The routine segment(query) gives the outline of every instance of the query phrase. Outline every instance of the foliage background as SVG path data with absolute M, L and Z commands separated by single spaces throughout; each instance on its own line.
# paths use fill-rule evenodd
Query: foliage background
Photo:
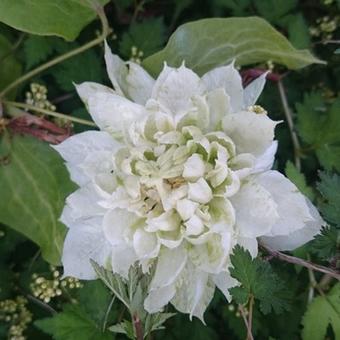
M 335 269 L 339 267 L 340 177 L 340 102 L 338 98 L 340 86 L 340 56 L 339 43 L 340 1 L 323 0 L 146 0 L 103 1 L 109 24 L 113 29 L 108 38 L 109 44 L 121 57 L 139 62 L 163 48 L 172 32 L 181 24 L 202 18 L 217 17 L 259 16 L 265 19 L 288 38 L 295 48 L 308 48 L 328 65 L 316 64 L 294 72 L 269 61 L 247 67 L 254 68 L 271 68 L 274 74 L 284 75 L 282 82 L 293 114 L 294 132 L 298 134 L 299 150 L 293 143 L 276 81 L 269 81 L 259 101 L 274 120 L 285 120 L 276 130 L 279 147 L 275 168 L 286 174 L 319 208 L 329 225 L 322 235 L 300 249 L 294 251 L 294 255 Z M 4 105 L 1 121 L 0 152 L 0 338 L 20 339 L 10 335 L 16 325 L 27 339 L 101 339 L 126 338 L 108 331 L 107 327 L 123 319 L 126 312 L 116 300 L 109 309 L 111 295 L 101 282 L 71 282 L 60 279 L 61 268 L 51 267 L 46 260 L 55 265 L 59 264 L 60 249 L 51 247 L 50 242 L 62 243 L 65 228 L 57 221 L 66 195 L 74 188 L 61 161 L 48 144 L 35 137 L 50 141 L 54 134 L 61 137 L 71 129 L 75 134 L 89 128 L 81 124 L 65 125 L 65 119 L 43 117 L 62 129 L 57 132 L 41 130 L 35 124 L 22 127 L 10 119 L 19 112 Z M 253 317 L 253 334 L 256 339 L 340 339 L 340 293 L 339 284 L 319 273 L 263 256 L 263 263 L 271 263 L 270 274 L 260 265 L 252 263 L 243 252 L 234 260 L 255 270 L 247 272 L 255 286 L 246 288 L 251 294 L 264 289 L 267 293 L 276 285 L 284 284 L 285 289 L 274 291 L 271 298 L 279 300 L 277 307 L 273 301 L 273 311 L 264 314 L 261 295 L 256 296 Z M 43 33 L 35 24 L 34 13 L 27 12 L 24 1 L 17 1 L 17 7 L 7 0 L 0 1 L 0 90 L 22 74 L 55 57 L 82 45 L 100 34 L 100 23 L 91 12 L 61 20 L 59 24 L 65 29 L 65 37 L 55 37 L 55 27 L 49 27 L 50 21 L 58 15 L 55 9 L 47 14 Z M 73 82 L 92 81 L 109 84 L 103 62 L 103 47 L 98 45 L 45 71 L 9 93 L 7 98 L 25 103 L 31 82 L 46 86 L 49 100 L 58 111 L 83 119 L 91 120 L 74 90 Z M 166 329 L 154 333 L 152 339 L 245 339 L 246 329 L 236 303 L 228 304 L 217 291 L 215 297 L 205 316 L 206 326 L 198 320 L 190 321 L 187 316 L 177 314 L 166 322 Z M 18 295 L 25 297 L 27 302 L 24 307 L 17 303 L 13 314 L 6 309 L 9 300 L 16 301 Z M 44 291 L 51 287 L 50 301 L 39 295 L 39 286 Z M 7 12 L 11 7 L 17 21 L 13 22 Z M 236 302 L 243 299 L 235 291 Z M 20 26 L 23 21 L 29 30 Z M 27 131 L 32 137 L 22 136 Z M 296 157 L 302 162 L 300 169 Z M 26 15 L 20 16 L 22 10 Z

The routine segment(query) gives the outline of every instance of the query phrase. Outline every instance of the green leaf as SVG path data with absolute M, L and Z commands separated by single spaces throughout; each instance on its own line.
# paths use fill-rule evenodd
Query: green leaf
M 2 0 L 0 3 L 0 21 L 14 28 L 28 33 L 40 35 L 56 35 L 70 41 L 74 40 L 79 35 L 80 31 L 96 17 L 96 13 L 91 6 L 89 1 L 85 0 L 43 0 Z M 110 0 L 98 0 L 101 4 L 105 4 Z
M 331 325 L 336 339 L 340 339 L 340 283 L 337 283 L 332 289 L 328 295 L 324 296 L 320 296 L 315 298 L 309 305 L 302 322 L 304 327 L 302 332 L 302 336 L 303 340 L 324 340 L 326 336 L 328 326 Z
M 284 283 L 272 269 L 269 263 L 261 260 L 258 258 L 253 259 L 248 251 L 238 245 L 233 248 L 233 253 L 230 258 L 232 266 L 230 269 L 230 274 L 240 282 L 240 286 L 232 288 L 229 290 L 235 300 L 239 304 L 245 304 L 250 296 L 253 295 L 260 303 L 260 309 L 265 314 L 269 314 L 272 309 L 275 313 L 279 314 L 286 310 L 289 310 L 289 294 L 285 287 Z
M 234 16 L 243 15 L 247 7 L 249 7 L 251 3 L 251 0 L 215 0 L 214 2 L 214 6 L 218 6 L 224 8 L 230 9 L 232 12 Z
M 16 60 L 11 51 L 12 47 L 11 43 L 7 40 L 4 36 L 0 35 L 0 91 L 16 79 L 21 75 L 22 68 L 19 62 Z M 14 93 L 13 91 L 9 97 L 14 97 Z
M 112 299 L 112 296 L 101 280 L 95 280 L 91 281 L 87 281 L 83 282 L 83 288 L 79 289 L 77 294 L 79 302 L 85 312 L 94 320 L 99 324 L 102 324 L 105 318 L 107 310 Z
M 321 171 L 320 176 L 321 181 L 316 185 L 325 200 L 320 205 L 320 209 L 325 218 L 328 221 L 337 225 L 340 225 L 340 176 L 336 174 L 331 175 Z
M 131 57 L 131 48 L 135 46 L 138 50 L 143 52 L 143 57 L 146 57 L 159 50 L 162 46 L 164 42 L 165 31 L 165 27 L 162 18 L 150 18 L 152 19 L 147 19 L 141 22 L 133 22 L 127 31 L 123 33 L 122 38 L 119 44 L 119 49 L 121 54 L 127 58 Z
M 287 161 L 285 168 L 285 173 L 288 178 L 296 185 L 299 190 L 311 200 L 313 201 L 315 195 L 312 188 L 311 187 L 307 185 L 305 175 L 299 171 L 291 161 Z
M 55 151 L 47 144 L 31 137 L 11 136 L 4 134 L 0 141 L 0 153 L 2 161 L 0 165 L 0 186 L 1 190 L 0 211 L 0 222 L 5 224 L 23 234 L 41 247 L 43 257 L 52 264 L 59 264 L 65 232 L 65 226 L 58 221 L 64 205 L 65 197 L 74 190 L 74 185 L 71 181 L 61 159 Z
M 26 68 L 29 69 L 43 61 L 45 61 L 54 51 L 54 42 L 52 38 L 37 36 L 31 35 L 25 40 L 23 48 L 25 59 L 26 64 Z
M 103 333 L 97 326 L 95 322 L 85 313 L 79 305 L 66 305 L 63 312 L 57 314 L 53 317 L 35 321 L 35 325 L 40 329 L 46 333 L 52 335 L 53 339 L 58 340 L 73 340 L 77 339 L 86 340 L 108 340 L 112 339 L 112 335 L 108 332 Z
M 97 275 L 104 283 L 115 295 L 129 310 L 130 308 L 130 302 L 129 297 L 125 283 L 125 282 L 121 276 L 117 274 L 115 274 L 111 271 L 107 270 L 100 266 L 94 261 L 90 260 L 93 267 Z
M 320 118 L 326 110 L 324 102 L 320 93 L 314 92 L 304 95 L 304 102 L 296 104 L 296 108 L 298 115 L 297 127 L 299 134 L 305 143 L 310 144 L 315 144 L 319 137 L 320 122 Z
M 311 252 L 317 255 L 324 260 L 330 260 L 339 253 L 340 249 L 340 231 L 334 227 L 330 227 L 326 228 L 323 228 L 320 234 L 317 235 L 311 243 L 310 246 Z
M 319 93 L 312 93 L 305 95 L 303 102 L 296 105 L 298 116 L 298 131 L 304 142 L 311 145 L 311 146 L 315 151 L 320 163 L 328 170 L 335 169 L 340 172 L 340 115 L 338 114 L 340 109 L 340 98 L 336 99 L 330 107 L 326 106 Z
M 156 313 L 154 314 L 148 314 L 146 318 L 145 327 L 145 336 L 146 336 L 154 331 L 162 329 L 164 329 L 163 325 L 167 320 L 176 315 L 176 313 Z
M 290 42 L 297 48 L 307 48 L 310 44 L 310 35 L 308 26 L 302 14 L 298 13 L 299 14 L 290 15 L 286 16 L 282 21 L 287 29 Z
M 117 333 L 124 334 L 130 339 L 135 339 L 134 329 L 132 324 L 133 323 L 127 320 L 125 320 L 117 324 L 110 326 L 109 329 L 112 332 Z
M 262 16 L 269 21 L 274 23 L 278 23 L 280 19 L 280 18 L 296 8 L 298 1 L 296 0 L 255 0 L 254 3 L 256 8 L 261 16 Z
M 103 76 L 104 68 L 102 68 L 101 60 L 96 54 L 93 50 L 89 50 L 71 59 L 67 60 L 53 69 L 52 73 L 57 82 L 62 90 L 69 91 L 74 91 L 75 89 L 73 83 L 80 83 L 86 81 L 91 81 L 101 83 L 103 82 Z
M 156 75 L 162 70 L 164 60 L 171 66 L 179 67 L 184 60 L 187 66 L 196 72 L 201 75 L 215 67 L 229 63 L 235 58 L 238 65 L 244 65 L 262 62 L 270 60 L 278 64 L 282 64 L 291 69 L 295 69 L 303 67 L 313 63 L 323 63 L 319 59 L 315 58 L 308 50 L 296 50 L 283 35 L 278 32 L 267 22 L 263 19 L 256 17 L 249 17 L 245 18 L 215 18 L 199 20 L 182 25 L 174 32 L 165 48 L 161 51 L 145 59 L 143 65 L 152 75 Z

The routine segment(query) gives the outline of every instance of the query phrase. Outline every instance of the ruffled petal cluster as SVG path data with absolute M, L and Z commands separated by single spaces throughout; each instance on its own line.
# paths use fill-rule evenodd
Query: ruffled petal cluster
M 77 90 L 100 131 L 89 131 L 73 136 L 55 147 L 65 160 L 73 181 L 79 185 L 79 189 L 68 197 L 61 219 L 69 227 L 62 258 L 65 274 L 82 279 L 95 279 L 95 274 L 90 263 L 90 259 L 127 278 L 129 268 L 137 262 L 145 273 L 154 273 L 144 307 L 151 313 L 159 311 L 170 302 L 177 310 L 203 319 L 203 314 L 213 296 L 216 285 L 230 299 L 227 289 L 238 283 L 229 275 L 230 255 L 234 246 L 240 244 L 256 257 L 259 241 L 277 250 L 291 250 L 309 241 L 319 232 L 323 222 L 316 209 L 298 190 L 295 185 L 277 171 L 271 171 L 278 143 L 274 139 L 274 130 L 277 123 L 269 118 L 266 111 L 255 104 L 265 84 L 265 74 L 243 89 L 240 74 L 232 64 L 214 69 L 201 77 L 183 65 L 177 69 L 165 65 L 157 79 L 153 79 L 140 65 L 131 62 L 125 63 L 106 46 L 105 59 L 108 73 L 114 89 L 99 84 L 87 82 L 77 86 Z

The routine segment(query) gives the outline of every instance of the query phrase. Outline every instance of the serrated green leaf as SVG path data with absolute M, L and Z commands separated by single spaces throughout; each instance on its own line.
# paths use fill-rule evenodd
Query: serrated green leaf
M 133 326 L 131 322 L 127 320 L 125 320 L 117 324 L 110 326 L 109 329 L 112 332 L 117 333 L 124 334 L 130 339 L 135 339 L 135 336 Z
M 19 62 L 15 58 L 11 51 L 12 47 L 11 44 L 4 36 L 0 35 L 0 91 L 21 75 L 22 68 Z M 15 93 L 12 91 L 8 97 L 14 97 Z
M 52 335 L 54 340 L 72 340 L 76 339 L 87 340 L 108 340 L 112 339 L 112 335 L 108 332 L 103 333 L 97 326 L 95 322 L 85 313 L 79 305 L 66 305 L 63 311 L 53 316 L 55 317 L 38 320 L 33 324 L 46 333 Z
M 298 131 L 303 140 L 314 149 L 321 164 L 328 170 L 335 169 L 340 171 L 340 115 L 338 114 L 340 110 L 340 98 L 336 99 L 330 107 L 327 106 L 322 99 L 321 94 L 317 93 L 312 93 L 305 95 L 303 102 L 296 105 L 298 116 Z
M 53 264 L 59 264 L 65 232 L 65 226 L 58 221 L 64 205 L 65 197 L 75 189 L 74 185 L 70 180 L 65 167 L 57 153 L 47 144 L 33 138 L 16 135 L 11 137 L 6 133 L 0 140 L 0 157 L 5 157 L 7 161 L 0 164 L 0 186 L 1 190 L 0 211 L 0 222 L 5 224 L 23 234 L 41 247 L 43 258 Z
M 302 332 L 302 336 L 303 340 L 321 340 L 325 339 L 326 334 L 328 326 L 331 325 L 336 339 L 340 339 L 340 285 L 338 282 L 332 289 L 328 295 L 324 296 L 320 296 L 315 298 L 309 305 L 302 322 L 304 327 Z
M 340 225 L 340 176 L 336 174 L 331 175 L 321 171 L 320 176 L 321 181 L 317 185 L 318 189 L 322 195 L 325 201 L 320 204 L 320 209 L 326 220 L 336 225 Z
M 310 251 L 315 254 L 316 254 L 322 259 L 326 260 L 330 260 L 334 256 L 340 251 L 340 230 L 338 230 L 334 227 L 330 227 L 322 229 L 321 233 L 316 236 L 310 245 Z
M 0 21 L 14 28 L 28 33 L 40 35 L 56 35 L 70 41 L 74 40 L 79 35 L 80 31 L 96 17 L 96 13 L 92 8 L 89 1 L 85 0 L 43 0 L 2 0 L 0 3 Z M 110 0 L 98 0 L 101 4 L 105 4 Z
M 132 23 L 127 31 L 123 33 L 122 38 L 119 44 L 119 50 L 121 54 L 127 58 L 131 57 L 131 49 L 134 45 L 138 50 L 143 52 L 143 57 L 147 57 L 161 48 L 164 42 L 165 31 L 165 27 L 162 18 L 150 18 L 152 19 L 147 19 L 141 22 L 136 22 Z
M 54 42 L 52 38 L 31 35 L 25 40 L 23 48 L 25 59 L 26 64 L 26 68 L 29 69 L 34 66 L 45 60 L 53 53 L 54 49 Z
M 167 320 L 176 315 L 175 313 L 156 313 L 154 314 L 148 314 L 146 318 L 145 325 L 145 337 L 149 334 L 154 331 L 159 330 L 164 328 L 163 325 Z
M 199 20 L 182 25 L 174 32 L 165 48 L 161 51 L 145 59 L 143 65 L 151 74 L 156 75 L 161 71 L 165 60 L 169 65 L 179 67 L 184 60 L 187 67 L 191 68 L 200 75 L 217 66 L 228 64 L 235 58 L 237 65 L 246 65 L 271 60 L 276 63 L 285 65 L 287 68 L 294 69 L 300 68 L 313 63 L 323 63 L 319 59 L 315 58 L 308 50 L 296 50 L 283 35 L 278 32 L 267 22 L 263 19 L 256 17 L 248 17 L 246 18 L 215 18 Z M 256 37 L 256 43 L 254 43 L 254 37 Z
M 105 269 L 97 264 L 95 261 L 91 260 L 91 263 L 97 275 L 103 282 L 115 295 L 129 310 L 130 308 L 130 303 L 129 296 L 127 290 L 126 285 L 123 279 L 120 275 L 116 274 L 115 274 L 111 271 Z
M 320 125 L 320 118 L 325 111 L 326 111 L 326 107 L 322 98 L 321 94 L 316 92 L 312 92 L 304 96 L 304 102 L 296 104 L 296 108 L 298 115 L 298 120 L 297 125 L 299 134 L 305 143 L 311 144 L 315 144 L 317 142 L 319 133 Z
M 230 274 L 240 282 L 241 286 L 235 287 L 228 290 L 237 301 L 238 304 L 245 304 L 250 296 L 254 296 L 260 303 L 260 310 L 265 314 L 269 314 L 272 310 L 279 314 L 286 310 L 289 310 L 289 302 L 290 294 L 285 288 L 284 283 L 272 269 L 269 263 L 261 260 L 258 258 L 253 259 L 248 251 L 238 245 L 233 248 L 233 253 L 230 257 L 232 266 L 230 269 Z
M 315 195 L 312 188 L 307 185 L 305 175 L 298 170 L 292 162 L 288 161 L 286 164 L 285 169 L 285 173 L 288 178 L 296 185 L 299 190 L 311 200 L 313 201 Z

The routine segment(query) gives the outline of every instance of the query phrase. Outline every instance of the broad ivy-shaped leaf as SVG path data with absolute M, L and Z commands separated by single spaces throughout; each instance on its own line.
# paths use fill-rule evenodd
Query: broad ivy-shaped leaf
M 237 65 L 246 65 L 271 60 L 276 63 L 285 65 L 287 68 L 296 69 L 306 66 L 312 63 L 321 63 L 321 61 L 313 56 L 308 50 L 296 50 L 284 36 L 277 31 L 267 22 L 263 19 L 256 17 L 249 17 L 245 18 L 213 18 L 200 20 L 182 25 L 174 32 L 165 48 L 161 51 L 145 59 L 143 65 L 148 71 L 155 75 L 159 73 L 163 66 L 164 60 L 171 66 L 179 67 L 184 60 L 187 66 L 201 75 L 212 68 L 230 63 L 234 58 Z
M 331 325 L 336 340 L 340 338 L 340 283 L 337 283 L 332 289 L 328 295 L 324 296 L 320 296 L 315 298 L 308 306 L 308 308 L 303 318 L 303 327 L 302 338 L 305 340 L 324 340 L 326 335 L 328 326 Z
M 40 35 L 54 35 L 62 37 L 67 40 L 72 41 L 79 35 L 80 31 L 96 17 L 96 13 L 91 6 L 91 1 L 87 0 L 43 0 L 0 0 L 0 21 L 16 29 L 29 33 Z M 110 0 L 98 0 L 101 4 L 105 4 Z
M 1 190 L 0 209 L 0 222 L 5 224 L 23 234 L 41 247 L 43 257 L 52 264 L 59 264 L 65 232 L 65 226 L 58 221 L 67 195 L 75 189 L 60 158 L 54 150 L 47 144 L 30 137 L 15 136 L 11 137 L 6 133 L 0 140 L 0 186 Z
M 4 89 L 10 83 L 20 76 L 22 67 L 18 61 L 14 57 L 12 52 L 11 54 L 12 45 L 4 36 L 0 35 L 0 91 Z M 1 1 L 0 4 L 1 7 Z

